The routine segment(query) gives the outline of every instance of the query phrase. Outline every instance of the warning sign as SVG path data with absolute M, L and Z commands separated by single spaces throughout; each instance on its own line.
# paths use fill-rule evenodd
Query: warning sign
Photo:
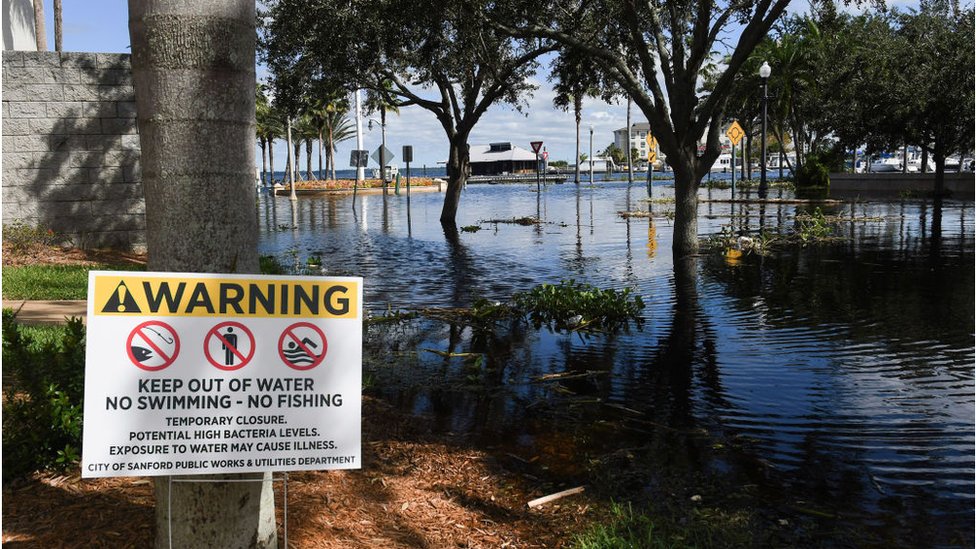
M 214 366 L 220 369 L 229 371 L 240 369 L 247 365 L 254 356 L 255 348 L 254 334 L 244 325 L 238 322 L 227 321 L 219 324 L 209 330 L 204 342 L 204 351 L 207 359 Z
M 165 323 L 157 321 L 147 321 L 137 326 L 129 335 L 126 341 L 126 348 L 129 358 L 135 366 L 147 371 L 159 371 L 172 364 L 178 356 L 180 348 L 179 336 L 173 328 Z
M 362 278 L 347 277 L 303 277 L 91 271 L 89 289 L 82 470 L 85 477 L 174 475 L 360 468 L 361 455 Z
M 279 339 L 279 354 L 283 362 L 290 367 L 297 370 L 309 370 L 320 364 L 325 357 L 328 346 L 325 334 L 314 324 L 302 322 L 291 325 L 284 331 Z
M 121 272 L 97 278 L 94 282 L 93 300 L 95 304 L 94 316 L 177 316 L 263 318 L 336 318 L 355 319 L 359 308 L 358 283 L 308 277 L 301 280 L 287 280 L 280 277 L 267 277 L 233 278 L 229 275 L 215 275 L 211 278 L 200 279 L 178 278 L 168 273 L 154 277 L 147 273 Z

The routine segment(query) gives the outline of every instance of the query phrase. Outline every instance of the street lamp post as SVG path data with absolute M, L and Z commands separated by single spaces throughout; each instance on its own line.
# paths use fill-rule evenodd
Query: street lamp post
M 759 74 L 762 81 L 762 108 L 761 131 L 761 156 L 760 163 L 761 172 L 760 183 L 758 193 L 760 198 L 765 198 L 767 194 L 767 185 L 766 166 L 767 144 L 766 132 L 767 130 L 767 108 L 768 100 L 767 87 L 768 79 L 771 73 L 771 68 L 765 60 L 759 70 Z
M 589 182 L 592 187 L 593 183 L 593 137 L 594 129 L 593 125 L 589 125 L 589 158 L 588 156 L 589 163 Z
M 386 167 L 386 159 L 385 155 L 386 149 L 386 139 L 385 128 L 386 124 L 385 119 L 385 109 L 380 107 L 381 120 L 377 122 L 374 118 L 369 118 L 369 129 L 372 130 L 372 126 L 374 122 L 379 123 L 381 130 L 381 146 L 379 150 L 380 176 L 382 186 L 384 194 L 387 194 Z

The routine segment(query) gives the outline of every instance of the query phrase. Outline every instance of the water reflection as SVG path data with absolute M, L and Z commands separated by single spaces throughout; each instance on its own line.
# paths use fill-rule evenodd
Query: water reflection
M 673 233 L 665 204 L 649 219 L 621 218 L 617 212 L 652 206 L 625 184 L 565 185 L 535 191 L 534 186 L 472 186 L 465 190 L 457 226 L 481 225 L 478 232 L 445 231 L 438 221 L 441 193 L 384 198 L 359 195 L 355 210 L 346 196 L 300 199 L 291 214 L 293 230 L 280 221 L 287 200 L 261 196 L 262 254 L 321 254 L 330 273 L 364 275 L 366 304 L 373 312 L 420 306 L 469 306 L 477 298 L 504 300 L 539 283 L 571 278 L 603 287 L 635 287 L 647 303 L 644 329 L 614 336 L 553 334 L 513 323 L 489 333 L 429 321 L 400 325 L 388 334 L 369 332 L 376 354 L 377 371 L 383 396 L 409 412 L 430 415 L 434 428 L 513 442 L 513 453 L 549 455 L 556 461 L 578 463 L 573 456 L 607 456 L 625 447 L 646 449 L 630 466 L 644 474 L 717 471 L 748 484 L 770 486 L 763 498 L 820 513 L 815 526 L 827 534 L 842 523 L 893 545 L 949 543 L 972 539 L 974 424 L 974 247 L 972 202 L 905 200 L 851 203 L 823 213 L 847 217 L 836 225 L 843 242 L 794 248 L 766 257 L 747 257 L 733 266 L 714 254 L 675 263 L 668 249 Z M 780 204 L 759 207 L 741 202 L 702 202 L 700 232 L 715 233 L 728 223 L 746 230 L 790 228 L 804 207 Z M 534 216 L 545 223 L 531 227 L 483 221 Z M 483 359 L 442 357 L 422 349 L 474 353 Z M 727 200 L 727 190 L 702 191 L 702 199 Z M 547 374 L 574 375 L 562 382 L 539 382 Z M 656 185 L 655 197 L 667 197 L 673 190 Z

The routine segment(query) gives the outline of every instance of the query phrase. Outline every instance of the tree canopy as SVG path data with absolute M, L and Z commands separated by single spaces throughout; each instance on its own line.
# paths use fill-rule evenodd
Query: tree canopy
M 440 221 L 453 225 L 469 162 L 467 141 L 471 131 L 490 106 L 504 103 L 521 110 L 525 97 L 535 89 L 528 79 L 535 74 L 538 57 L 555 49 L 533 40 L 517 39 L 483 24 L 469 12 L 466 2 L 455 0 L 418 1 L 410 0 L 348 2 L 341 0 L 276 0 L 268 4 L 263 35 L 268 64 L 283 92 L 302 97 L 313 86 L 325 84 L 349 89 L 363 88 L 386 98 L 385 103 L 399 108 L 415 105 L 432 112 L 442 126 L 449 141 L 448 186 Z

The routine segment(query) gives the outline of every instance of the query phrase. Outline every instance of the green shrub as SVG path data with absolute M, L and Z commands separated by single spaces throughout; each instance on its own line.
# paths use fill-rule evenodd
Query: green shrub
M 74 465 L 80 457 L 84 384 L 85 348 L 85 329 L 80 319 L 72 319 L 67 324 L 50 327 L 36 327 L 24 326 L 17 322 L 12 310 L 4 309 L 2 332 L 3 337 L 4 391 L 2 448 L 4 456 L 3 477 L 4 481 L 23 476 L 40 469 L 65 469 Z
M 803 166 L 799 169 L 795 179 L 797 189 L 813 187 L 820 187 L 824 188 L 829 187 L 829 172 L 827 166 L 822 162 L 818 156 L 813 153 L 807 156 Z
M 66 237 L 57 233 L 50 229 L 44 229 L 40 227 L 32 227 L 18 221 L 13 223 L 3 225 L 2 232 L 3 242 L 15 252 L 23 252 L 31 249 L 37 246 L 53 246 L 61 244 L 67 241 Z
M 260 256 L 259 261 L 261 274 L 273 275 L 282 274 L 287 274 L 286 270 L 284 267 L 276 257 L 271 255 L 266 255 L 264 256 Z

